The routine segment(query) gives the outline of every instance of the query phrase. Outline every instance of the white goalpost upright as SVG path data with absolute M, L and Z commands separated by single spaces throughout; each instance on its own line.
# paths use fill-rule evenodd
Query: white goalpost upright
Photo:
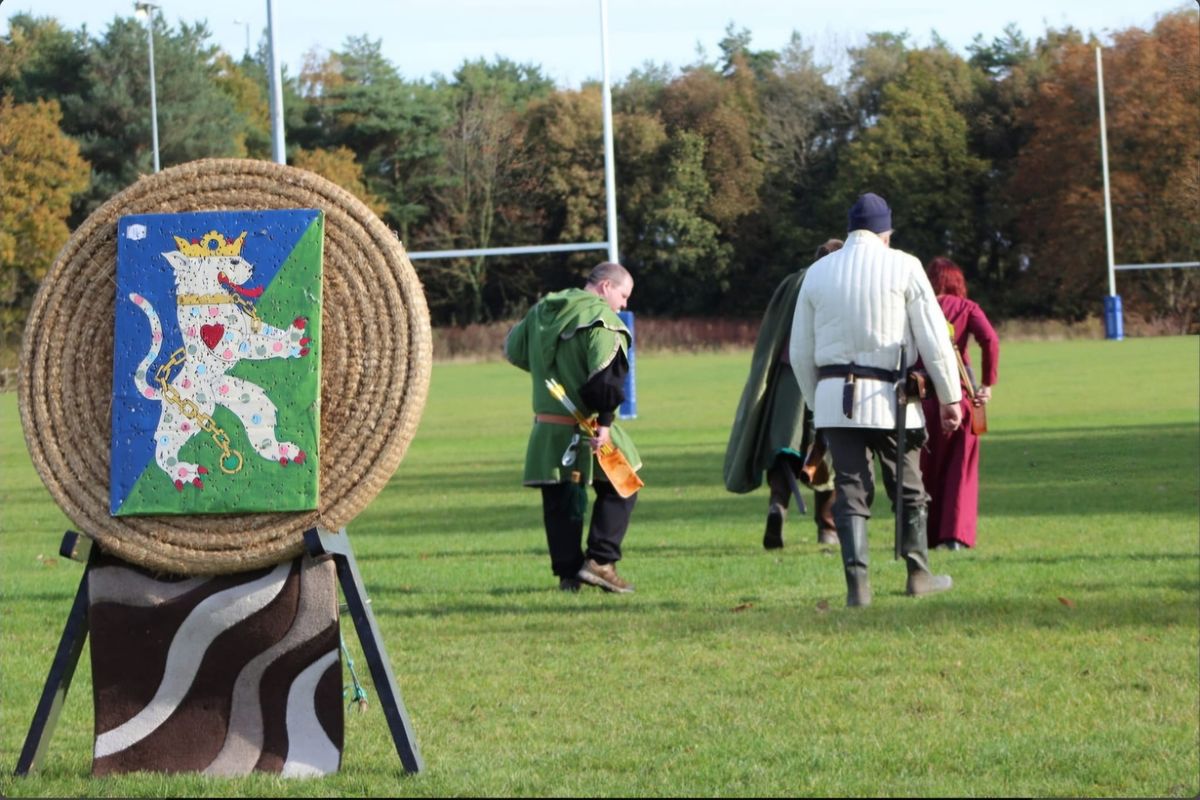
M 1119 340 L 1124 339 L 1122 301 L 1116 290 L 1115 272 L 1121 270 L 1200 267 L 1200 261 L 1184 262 L 1133 264 L 1115 265 L 1110 186 L 1108 160 L 1102 56 L 1102 47 L 1096 46 L 1096 60 L 1102 171 L 1103 177 L 1106 244 L 1108 279 L 1108 293 L 1104 301 L 1106 339 Z
M 611 92 L 609 70 L 607 0 L 599 0 L 602 71 L 602 101 L 606 207 L 607 242 L 600 242 L 465 249 L 409 252 L 408 256 L 413 261 L 431 259 L 568 252 L 595 250 L 607 250 L 607 261 L 619 263 L 616 198 Z M 631 345 L 628 354 L 629 370 L 625 385 L 626 399 L 618 411 L 620 418 L 628 419 L 636 417 L 635 347 Z M 619 315 L 636 339 L 633 312 L 621 311 Z

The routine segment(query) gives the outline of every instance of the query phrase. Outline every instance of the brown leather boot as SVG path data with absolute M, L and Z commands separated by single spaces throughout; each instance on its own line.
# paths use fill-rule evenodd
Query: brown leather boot
M 823 545 L 834 545 L 839 543 L 836 527 L 833 517 L 832 510 L 835 494 L 835 490 L 823 491 L 814 489 L 814 517 L 817 527 L 817 543 Z

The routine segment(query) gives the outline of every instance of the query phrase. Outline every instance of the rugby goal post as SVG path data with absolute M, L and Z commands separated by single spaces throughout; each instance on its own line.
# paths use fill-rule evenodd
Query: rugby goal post
M 1096 46 L 1096 60 L 1103 182 L 1104 194 L 1106 247 L 1109 291 L 1104 301 L 1106 339 L 1123 340 L 1123 314 L 1121 298 L 1116 292 L 1115 272 L 1119 270 L 1129 270 L 1200 267 L 1200 261 L 1115 265 L 1114 260 L 1114 246 L 1108 161 L 1102 58 L 1102 47 Z

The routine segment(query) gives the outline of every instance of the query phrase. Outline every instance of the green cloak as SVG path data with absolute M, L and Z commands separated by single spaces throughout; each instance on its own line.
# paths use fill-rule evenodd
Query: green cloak
M 579 389 L 594 375 L 609 366 L 619 353 L 628 351 L 631 334 L 620 318 L 601 297 L 581 289 L 570 289 L 550 294 L 537 303 L 509 333 L 504 344 L 504 354 L 509 362 L 531 374 L 533 413 L 537 414 L 570 415 L 565 407 L 549 393 L 544 381 L 553 377 L 565 387 L 569 398 L 586 417 L 596 413 L 581 400 Z M 581 434 L 575 464 L 564 466 L 561 459 L 578 430 L 576 426 L 534 421 L 527 449 L 523 481 L 526 486 L 572 481 L 572 472 L 579 472 L 579 483 L 591 484 L 596 459 L 587 457 L 589 449 L 585 435 Z M 640 457 L 627 433 L 615 422 L 610 427 L 612 443 L 623 453 L 635 471 L 641 468 Z
M 729 492 L 748 493 L 762 484 L 764 474 L 781 450 L 803 459 L 814 435 L 810 424 L 806 426 L 801 393 L 790 364 L 784 362 L 783 357 L 789 344 L 797 296 L 807 269 L 801 269 L 784 279 L 774 293 L 764 314 L 753 353 L 750 371 L 733 422 L 724 463 L 724 482 Z

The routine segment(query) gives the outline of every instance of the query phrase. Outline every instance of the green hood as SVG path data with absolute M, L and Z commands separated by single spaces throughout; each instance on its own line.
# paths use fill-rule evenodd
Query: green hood
M 534 371 L 540 374 L 553 374 L 552 368 L 560 339 L 569 339 L 579 330 L 601 323 L 605 328 L 624 335 L 626 349 L 630 343 L 631 335 L 619 316 L 611 309 L 603 298 L 582 289 L 572 288 L 547 295 L 535 307 L 528 322 L 535 326 L 536 334 L 532 340 L 538 343 L 537 351 L 529 354 L 531 361 L 536 360 L 540 368 Z

